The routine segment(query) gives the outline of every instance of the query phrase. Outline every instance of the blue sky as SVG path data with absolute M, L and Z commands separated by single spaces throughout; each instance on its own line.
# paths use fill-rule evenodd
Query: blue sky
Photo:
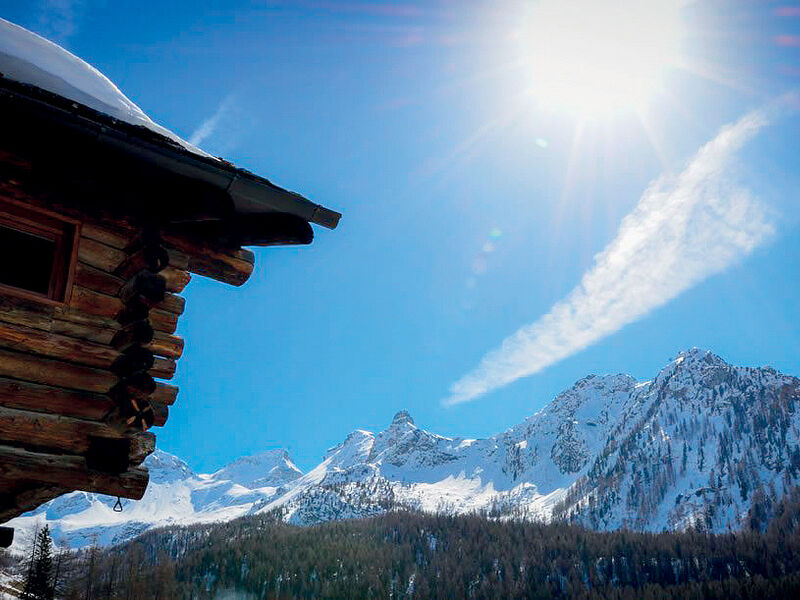
M 187 309 L 178 329 L 188 342 L 175 379 L 182 392 L 157 443 L 199 470 L 211 470 L 240 455 L 286 446 L 301 467 L 308 468 L 354 428 L 383 429 L 397 410 L 407 408 L 422 427 L 447 435 L 486 436 L 521 421 L 579 378 L 591 373 L 625 372 L 647 379 L 680 350 L 695 346 L 709 348 L 735 364 L 768 365 L 800 375 L 800 210 L 800 117 L 786 94 L 800 87 L 800 6 L 787 2 L 697 2 L 681 9 L 681 61 L 661 73 L 658 86 L 641 105 L 594 117 L 542 105 L 525 51 L 530 37 L 547 30 L 526 27 L 536 1 L 321 2 L 13 2 L 4 1 L 1 16 L 54 39 L 104 72 L 155 120 L 207 149 L 344 214 L 337 231 L 319 230 L 311 247 L 258 249 L 256 271 L 244 288 L 232 288 L 196 277 L 186 291 Z M 616 241 L 627 247 L 622 219 L 641 207 L 646 188 L 660 177 L 660 193 L 627 231 L 633 235 L 654 218 L 667 219 L 633 255 L 639 277 L 606 276 L 616 301 L 636 301 L 637 319 L 620 318 L 582 348 L 566 348 L 561 359 L 540 338 L 528 339 L 512 372 L 532 371 L 536 351 L 553 358 L 544 368 L 463 402 L 446 407 L 454 383 L 475 372 L 484 357 L 520 328 L 537 323 L 598 267 L 594 257 Z M 694 202 L 692 244 L 668 248 L 680 261 L 658 279 L 666 247 L 652 248 L 674 224 L 686 193 Z M 746 117 L 769 121 L 743 136 L 741 149 L 720 148 L 719 130 Z M 720 168 L 698 169 L 698 150 L 713 142 Z M 694 216 L 716 206 L 708 223 Z

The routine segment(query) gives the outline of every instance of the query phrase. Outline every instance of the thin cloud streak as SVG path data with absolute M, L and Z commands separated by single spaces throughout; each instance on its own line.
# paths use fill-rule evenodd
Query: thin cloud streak
M 86 8 L 86 0 L 42 0 L 39 4 L 39 28 L 42 35 L 63 45 L 67 44 L 70 38 L 77 33 L 82 16 Z
M 233 106 L 235 99 L 235 94 L 229 94 L 221 102 L 212 116 L 203 121 L 191 135 L 189 139 L 189 143 L 195 146 L 199 146 L 208 138 L 215 133 L 220 123 L 227 115 Z
M 646 315 L 712 275 L 721 272 L 774 235 L 772 218 L 747 190 L 736 184 L 731 162 L 737 151 L 767 125 L 777 106 L 750 112 L 738 121 L 722 128 L 716 137 L 699 150 L 682 173 L 672 177 L 662 176 L 650 184 L 631 213 L 623 219 L 615 239 L 596 257 L 593 267 L 585 273 L 579 285 L 565 298 L 555 304 L 547 314 L 505 339 L 500 346 L 485 355 L 478 366 L 451 386 L 450 396 L 442 402 L 447 406 L 470 401 L 520 378 L 534 374 L 574 354 Z

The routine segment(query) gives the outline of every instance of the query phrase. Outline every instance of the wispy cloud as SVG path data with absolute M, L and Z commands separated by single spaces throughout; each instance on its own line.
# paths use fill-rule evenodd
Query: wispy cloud
M 77 33 L 82 16 L 85 9 L 86 0 L 41 0 L 39 4 L 39 32 L 47 38 L 63 45 L 67 43 L 69 39 Z
M 235 94 L 230 94 L 221 101 L 213 115 L 206 119 L 197 127 L 188 140 L 192 145 L 199 146 L 206 140 L 216 132 L 221 122 L 226 118 L 233 108 L 235 101 Z
M 442 402 L 451 405 L 469 401 L 518 379 L 538 372 L 634 322 L 708 277 L 725 269 L 766 241 L 775 232 L 770 215 L 753 197 L 749 191 L 736 183 L 733 160 L 737 151 L 767 125 L 776 112 L 774 106 L 749 113 L 738 121 L 722 128 L 717 136 L 699 150 L 682 173 L 673 177 L 663 176 L 650 184 L 631 213 L 624 218 L 615 238 L 595 259 L 594 265 L 584 274 L 580 283 L 568 296 L 554 305 L 547 314 L 505 339 L 500 346 L 485 355 L 478 366 L 451 386 L 450 396 Z

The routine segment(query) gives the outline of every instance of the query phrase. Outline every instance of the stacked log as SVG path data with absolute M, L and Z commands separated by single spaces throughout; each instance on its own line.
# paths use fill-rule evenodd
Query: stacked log
M 138 465 L 155 449 L 155 436 L 146 429 L 164 424 L 179 388 L 159 380 L 171 379 L 185 344 L 175 332 L 186 302 L 179 295 L 191 280 L 190 272 L 233 285 L 242 285 L 253 271 L 254 255 L 247 249 L 214 246 L 179 229 L 151 230 L 105 211 L 101 202 L 85 210 L 47 187 L 48 183 L 39 176 L 28 180 L 31 165 L 23 161 L 12 177 L 0 177 L 0 194 L 5 202 L 47 211 L 79 222 L 74 268 L 65 302 L 42 302 L 0 292 L 0 523 L 64 493 L 77 489 L 139 499 L 147 484 L 147 471 Z
M 4 522 L 18 515 L 55 498 L 72 490 L 61 486 L 37 481 L 24 481 L 8 479 L 5 482 L 4 492 L 0 497 L 0 522 Z
M 175 359 L 179 357 L 183 347 L 182 341 L 172 335 L 177 327 L 177 319 L 184 309 L 183 299 L 167 291 L 167 280 L 159 274 L 172 264 L 189 263 L 181 254 L 168 251 L 157 232 L 146 231 L 128 248 L 124 260 L 115 268 L 115 275 L 123 282 L 118 293 L 121 306 L 116 316 L 121 328 L 110 343 L 119 353 L 111 368 L 120 379 L 111 394 L 118 407 L 112 419 L 117 424 L 134 431 L 143 431 L 156 424 L 164 424 L 168 411 L 165 405 L 152 398 L 157 386 L 154 378 L 170 379 L 175 373 Z M 157 331 L 159 339 L 153 344 Z
M 136 237 L 132 229 L 113 230 L 86 222 L 81 229 L 73 288 L 66 304 L 56 305 L 0 294 L 0 522 L 66 492 L 78 489 L 139 499 L 147 485 L 147 472 L 138 466 L 155 448 L 155 435 L 143 432 L 151 426 L 164 426 L 178 389 L 154 378 L 170 379 L 184 347 L 183 340 L 174 335 L 177 319 L 184 309 L 184 299 L 177 295 L 190 280 L 187 256 L 165 246 L 157 234 Z
M 15 480 L 29 479 L 31 473 L 37 473 L 37 481 L 65 489 L 91 491 L 99 491 L 105 494 L 134 499 L 140 499 L 144 494 L 149 478 L 147 470 L 141 467 L 133 467 L 122 473 L 107 473 L 89 468 L 84 457 L 34 452 L 10 446 L 0 446 L 0 479 Z

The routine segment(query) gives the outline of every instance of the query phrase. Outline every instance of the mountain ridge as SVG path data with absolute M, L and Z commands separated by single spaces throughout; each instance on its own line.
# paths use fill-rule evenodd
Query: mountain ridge
M 24 534 L 43 521 L 49 522 L 56 538 L 77 546 L 118 543 L 148 529 L 163 525 L 224 521 L 240 516 L 274 511 L 288 522 L 303 525 L 336 519 L 372 516 L 397 508 L 453 513 L 479 512 L 499 518 L 566 519 L 600 530 L 627 528 L 650 531 L 701 526 L 715 532 L 738 528 L 756 499 L 775 498 L 800 481 L 800 380 L 767 367 L 756 368 L 732 366 L 711 352 L 695 349 L 682 352 L 652 379 L 641 383 L 626 374 L 586 376 L 556 396 L 545 407 L 504 432 L 482 439 L 442 436 L 419 428 L 406 409 L 398 412 L 384 431 L 353 430 L 340 445 L 330 448 L 318 465 L 304 474 L 291 460 L 287 451 L 280 449 L 238 459 L 210 474 L 196 474 L 179 458 L 158 450 L 145 462 L 151 471 L 151 484 L 142 502 L 128 503 L 122 514 L 111 511 L 115 499 L 79 492 L 63 496 L 12 522 Z

